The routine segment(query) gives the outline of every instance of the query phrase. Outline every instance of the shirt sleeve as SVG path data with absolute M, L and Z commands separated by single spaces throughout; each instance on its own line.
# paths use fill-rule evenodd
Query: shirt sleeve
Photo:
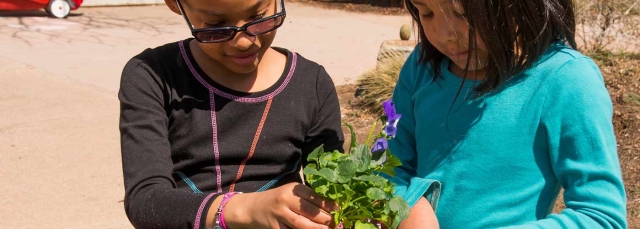
M 318 106 L 316 115 L 312 122 L 312 125 L 307 134 L 303 151 L 303 165 L 306 165 L 306 156 L 319 146 L 322 145 L 325 151 L 330 151 L 337 150 L 343 153 L 344 136 L 341 127 L 341 115 L 339 102 L 334 84 L 326 71 L 323 67 L 319 67 L 316 84 L 317 102 Z
M 401 160 L 402 165 L 395 169 L 396 177 L 387 177 L 394 183 L 395 195 L 401 196 L 412 208 L 421 197 L 425 197 L 431 204 L 435 210 L 437 206 L 437 200 L 439 196 L 440 183 L 435 180 L 417 177 L 417 158 L 415 128 L 416 124 L 414 114 L 414 100 L 413 95 L 420 55 L 418 47 L 408 58 L 400 72 L 399 79 L 394 90 L 392 99 L 396 108 L 396 112 L 402 115 L 398 123 L 396 136 L 389 143 L 390 152 Z
M 168 137 L 168 126 L 169 120 L 165 107 L 168 96 L 163 90 L 166 84 L 144 61 L 134 58 L 128 62 L 123 71 L 119 93 L 120 107 L 120 117 L 121 149 L 125 191 L 124 205 L 127 216 L 135 228 L 191 228 L 195 229 L 204 228 L 207 212 L 216 195 L 208 193 L 194 193 L 176 189 L 176 183 L 172 177 L 173 167 L 171 156 L 171 149 Z
M 509 228 L 627 228 L 626 215 L 626 200 L 612 122 L 613 109 L 610 97 L 605 87 L 601 73 L 593 61 L 587 58 L 574 59 L 563 65 L 557 73 L 549 80 L 550 88 L 545 99 L 541 123 L 547 134 L 551 161 L 554 172 L 560 184 L 564 189 L 564 200 L 567 207 L 559 214 L 551 214 L 544 219 L 524 225 L 516 226 Z

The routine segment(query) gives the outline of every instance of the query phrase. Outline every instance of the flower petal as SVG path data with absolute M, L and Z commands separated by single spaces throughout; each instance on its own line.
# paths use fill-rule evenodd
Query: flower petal
M 397 133 L 397 126 L 393 125 L 387 125 L 386 127 L 385 125 L 384 131 L 388 137 L 393 138 L 394 138 Z
M 387 117 L 389 119 L 396 116 L 395 105 L 390 98 L 389 100 L 387 100 L 382 104 L 384 109 L 385 114 Z
M 371 152 L 374 153 L 378 153 L 386 151 L 386 150 L 388 147 L 388 142 L 386 138 L 378 138 L 374 143 Z

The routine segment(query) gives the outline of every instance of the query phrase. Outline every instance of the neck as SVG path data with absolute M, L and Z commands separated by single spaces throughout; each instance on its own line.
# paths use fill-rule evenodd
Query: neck
M 217 83 L 232 90 L 249 93 L 262 91 L 267 89 L 276 83 L 284 70 L 286 63 L 286 56 L 272 49 L 267 50 L 261 60 L 257 69 L 249 73 L 242 74 L 231 71 L 223 65 L 210 57 L 195 43 L 191 43 L 189 46 L 194 57 L 194 58 L 200 67 L 206 74 L 210 78 Z M 193 40 L 190 42 L 198 42 Z
M 467 70 L 465 73 L 465 70 L 459 67 L 455 64 L 452 62 L 450 62 L 448 69 L 450 72 L 459 77 L 470 80 L 483 80 L 486 76 L 486 67 L 481 69 L 473 70 Z

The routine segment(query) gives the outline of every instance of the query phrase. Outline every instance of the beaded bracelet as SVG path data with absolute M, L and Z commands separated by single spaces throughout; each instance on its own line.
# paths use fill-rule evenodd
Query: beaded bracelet
M 212 229 L 227 229 L 224 219 L 224 214 L 223 210 L 226 205 L 233 196 L 242 192 L 230 192 L 225 194 L 217 210 L 215 217 L 215 225 Z

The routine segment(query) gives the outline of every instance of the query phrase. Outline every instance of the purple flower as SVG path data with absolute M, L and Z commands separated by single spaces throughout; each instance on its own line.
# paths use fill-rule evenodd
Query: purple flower
M 385 115 L 390 119 L 396 116 L 395 104 L 393 103 L 391 99 L 389 99 L 382 103 L 384 109 Z
M 397 114 L 395 108 L 395 104 L 390 100 L 386 100 L 388 101 L 383 102 L 383 106 L 385 114 L 387 118 L 387 123 L 385 124 L 384 131 L 386 135 L 392 138 L 396 136 L 397 130 L 397 126 L 398 122 L 402 115 L 401 114 Z
M 377 155 L 381 157 L 381 161 L 383 164 L 386 160 L 386 153 L 385 153 L 388 147 L 388 142 L 386 138 L 378 138 L 374 143 L 371 152 L 373 153 L 371 154 Z
M 339 229 L 343 229 L 344 226 L 342 222 L 340 222 L 337 226 L 336 228 Z
M 378 138 L 374 143 L 371 152 L 374 153 L 379 153 L 385 151 L 388 147 L 388 143 L 386 139 L 384 138 Z

